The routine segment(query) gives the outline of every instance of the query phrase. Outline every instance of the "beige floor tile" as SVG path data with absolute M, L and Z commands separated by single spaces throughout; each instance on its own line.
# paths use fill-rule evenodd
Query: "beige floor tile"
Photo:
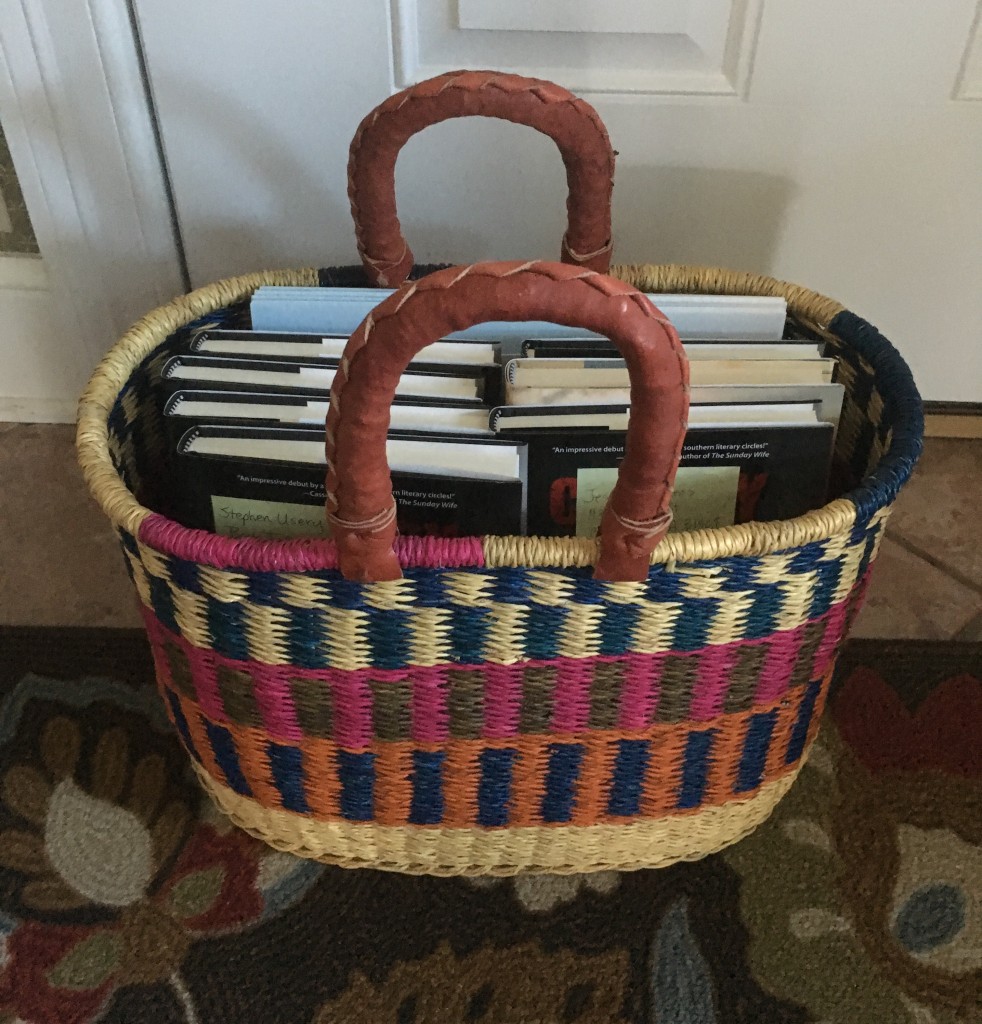
M 127 577 L 118 543 L 107 521 L 89 497 L 75 462 L 74 429 L 69 425 L 22 425 L 0 433 L 0 521 L 5 525 L 0 534 L 0 624 L 103 626 L 139 626 L 134 593 Z
M 933 414 L 925 417 L 925 436 L 929 438 L 965 438 L 982 439 L 982 415 L 965 415 Z
M 962 585 L 887 537 L 882 542 L 865 605 L 858 617 L 851 633 L 852 637 L 891 638 L 950 639 L 982 612 L 982 594 Z
M 913 476 L 899 497 L 889 523 L 889 532 L 968 585 L 982 589 L 982 440 L 929 438 L 926 442 L 924 454 Z
M 959 641 L 965 641 L 982 642 L 982 613 L 980 613 L 963 626 L 954 638 Z

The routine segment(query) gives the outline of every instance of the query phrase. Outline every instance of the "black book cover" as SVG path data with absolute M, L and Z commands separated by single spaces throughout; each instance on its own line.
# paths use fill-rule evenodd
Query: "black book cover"
M 188 452 L 189 444 L 197 437 L 242 437 L 310 440 L 313 431 L 200 426 L 187 431 L 180 441 L 175 461 L 175 481 L 180 498 L 176 515 L 184 525 L 230 536 L 278 538 L 328 535 L 325 513 L 325 468 L 322 464 Z M 400 534 L 451 537 L 522 533 L 524 525 L 524 479 L 483 479 L 430 473 L 394 471 L 392 477 Z M 433 435 L 402 433 L 389 436 L 433 443 Z M 453 443 L 470 443 L 469 439 L 453 436 Z M 481 438 L 481 444 L 510 444 Z
M 674 530 L 712 528 L 755 520 L 761 521 L 791 518 L 824 504 L 834 431 L 830 423 L 810 425 L 690 429 L 686 436 L 673 498 Z M 531 431 L 509 433 L 528 442 L 528 533 L 534 536 L 593 536 L 623 457 L 625 431 Z
M 339 361 L 326 359 L 315 362 L 298 362 L 187 354 L 170 357 L 161 368 L 161 408 L 177 390 L 203 389 L 241 392 L 246 390 L 258 393 L 330 392 L 330 383 L 324 371 L 336 370 Z M 462 367 L 458 368 L 445 364 L 437 368 L 408 367 L 402 376 L 407 385 L 396 396 L 397 401 L 403 398 L 416 402 L 430 401 L 442 404 L 464 401 L 474 404 L 485 404 L 485 388 L 490 380 L 492 387 L 487 400 L 496 400 L 501 376 L 499 368 Z M 429 378 L 421 394 L 410 390 L 411 384 L 407 379 L 417 376 Z M 440 392 L 438 382 L 431 394 L 430 386 L 435 377 L 446 382 L 446 393 Z M 263 375 L 266 379 L 242 379 L 242 373 Z

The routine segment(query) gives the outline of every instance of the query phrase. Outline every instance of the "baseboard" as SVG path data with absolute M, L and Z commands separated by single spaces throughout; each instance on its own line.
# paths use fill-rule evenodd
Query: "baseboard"
M 923 403 L 925 415 L 973 416 L 982 418 L 982 402 L 931 401 L 927 401 Z
M 69 399 L 52 399 L 0 396 L 0 422 L 39 423 L 75 423 L 77 402 Z

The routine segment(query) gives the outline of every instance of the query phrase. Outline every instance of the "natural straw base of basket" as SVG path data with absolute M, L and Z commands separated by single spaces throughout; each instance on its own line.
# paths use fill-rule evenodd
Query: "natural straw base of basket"
M 267 808 L 219 784 L 195 763 L 200 782 L 221 811 L 238 826 L 276 849 L 336 866 L 444 876 L 461 875 L 513 875 L 521 873 L 563 874 L 665 867 L 680 861 L 697 860 L 744 838 L 766 819 L 797 777 L 798 770 L 762 787 L 753 797 L 688 814 L 621 825 L 511 827 L 504 829 L 395 826 L 339 821 L 317 821 L 289 811 Z

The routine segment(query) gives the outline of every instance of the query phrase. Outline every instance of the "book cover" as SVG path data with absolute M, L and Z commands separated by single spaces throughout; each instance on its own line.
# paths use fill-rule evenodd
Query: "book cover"
M 174 355 L 164 363 L 161 372 L 164 402 L 174 391 L 186 389 L 268 392 L 320 391 L 325 394 L 329 393 L 338 361 L 325 360 L 319 363 L 307 363 L 196 355 Z M 423 372 L 414 367 L 409 368 L 400 376 L 396 397 L 409 397 L 417 401 L 429 399 L 437 402 L 462 401 L 484 404 L 486 371 L 482 368 L 469 367 L 457 369 L 445 366 L 438 371 L 430 370 Z
M 777 342 L 741 341 L 722 341 L 702 339 L 685 340 L 682 345 L 689 359 L 727 360 L 738 359 L 818 359 L 825 355 L 825 345 L 803 338 L 799 339 L 787 339 Z M 524 340 L 521 349 L 521 358 L 584 359 L 620 359 L 620 351 L 607 339 L 566 339 L 544 338 Z
M 252 328 L 261 331 L 350 335 L 370 312 L 393 291 L 388 289 L 338 287 L 262 286 L 253 293 L 250 306 Z M 675 326 L 681 338 L 701 339 L 778 341 L 784 336 L 788 307 L 783 297 L 662 293 L 647 296 Z M 531 337 L 601 337 L 590 332 L 549 322 L 488 322 L 448 336 L 448 340 L 506 341 L 518 348 L 523 339 Z
M 290 394 L 181 390 L 170 395 L 164 405 L 164 424 L 170 450 L 175 451 L 180 439 L 190 426 L 203 424 L 222 425 L 247 425 L 312 429 L 323 434 L 330 399 L 325 392 L 299 392 Z M 417 403 L 404 398 L 396 400 L 390 409 L 390 430 L 483 435 L 490 436 L 489 409 L 469 403 L 445 405 L 427 401 Z
M 330 535 L 325 513 L 325 470 L 322 440 L 306 430 L 206 426 L 190 428 L 182 437 L 175 460 L 175 475 L 181 499 L 178 516 L 185 525 L 229 536 L 280 538 Z M 447 537 L 523 533 L 525 524 L 525 445 L 484 439 L 447 438 L 443 445 L 434 445 L 432 436 L 405 433 L 390 436 L 388 444 L 399 531 L 404 534 Z M 467 463 L 488 466 L 501 475 L 479 475 L 482 470 L 453 469 L 453 463 L 464 467 Z M 454 456 L 450 470 L 432 471 L 432 463 L 448 453 Z M 278 455 L 296 452 L 300 442 L 305 459 L 270 457 L 269 450 Z M 470 445 L 474 454 L 462 453 L 456 450 Z M 247 456 L 250 447 L 263 453 Z M 496 459 L 487 458 L 498 449 Z
M 747 427 L 692 427 L 687 431 L 673 497 L 673 531 L 711 528 L 746 522 L 791 518 L 824 504 L 834 431 L 830 423 L 808 425 Z M 544 536 L 594 536 L 624 453 L 625 432 L 617 431 L 519 431 L 514 435 L 528 442 L 528 534 Z
M 348 335 L 325 336 L 320 334 L 219 329 L 208 327 L 192 335 L 188 347 L 190 352 L 206 355 L 231 356 L 267 359 L 279 361 L 302 361 L 339 360 L 349 339 Z M 499 362 L 499 345 L 490 342 L 441 340 L 427 346 L 419 352 L 413 361 L 413 365 L 430 365 L 438 367 L 445 365 L 489 367 Z
M 528 402 L 528 392 L 586 389 L 604 390 L 629 389 L 630 381 L 625 361 L 620 358 L 521 358 L 508 361 L 504 369 L 506 404 L 553 404 L 548 401 L 532 403 Z M 739 384 L 802 384 L 831 382 L 836 364 L 834 359 L 807 358 L 803 359 L 695 359 L 688 362 L 691 386 Z

